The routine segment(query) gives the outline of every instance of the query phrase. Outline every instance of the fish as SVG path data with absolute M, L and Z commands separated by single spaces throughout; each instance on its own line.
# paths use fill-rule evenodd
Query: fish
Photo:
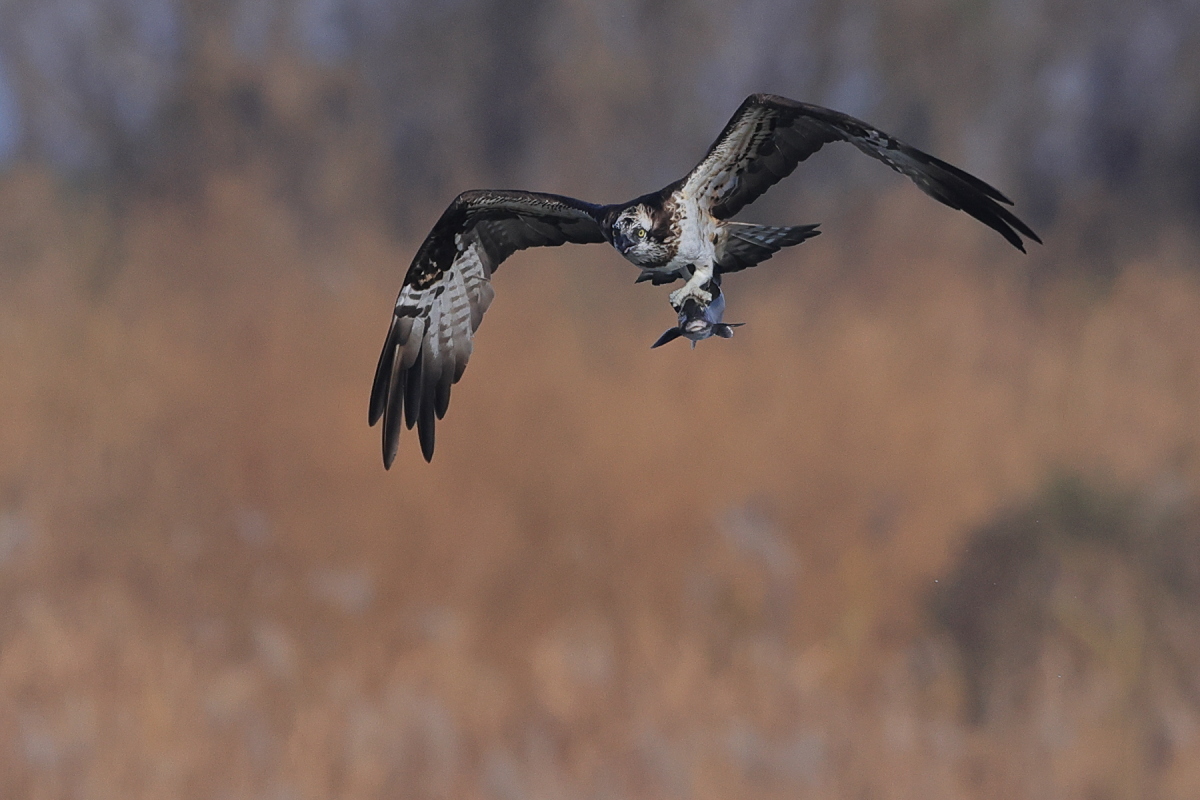
M 700 299 L 694 296 L 687 296 L 678 311 L 678 325 L 667 330 L 651 346 L 651 350 L 681 337 L 689 339 L 694 349 L 698 341 L 715 336 L 728 339 L 733 337 L 735 328 L 745 323 L 723 323 L 723 316 L 725 309 L 725 297 L 721 291 L 718 278 L 714 278 L 704 289 L 712 295 L 712 299 L 707 303 L 702 303 Z

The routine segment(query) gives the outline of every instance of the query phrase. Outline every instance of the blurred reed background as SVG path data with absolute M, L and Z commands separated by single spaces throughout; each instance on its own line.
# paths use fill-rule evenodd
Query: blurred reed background
M 0 8 L 0 788 L 5 798 L 977 798 L 1192 798 L 1200 794 L 1200 49 L 1200 4 L 1183 0 L 803 0 L 622 0 L 601 5 L 569 0 L 7 0 Z M 457 191 L 476 186 L 531 187 L 610 203 L 659 187 L 690 169 L 746 93 L 770 91 L 855 113 L 996 183 L 1047 241 L 1027 256 L 849 148 L 822 152 L 745 215 L 763 223 L 824 222 L 825 235 L 727 282 L 730 319 L 749 323 L 734 340 L 647 349 L 672 319 L 663 290 L 631 285 L 636 270 L 600 246 L 520 253 L 497 272 L 497 295 L 428 466 L 409 436 L 390 474 L 366 419 L 368 388 L 397 287 L 418 240 Z

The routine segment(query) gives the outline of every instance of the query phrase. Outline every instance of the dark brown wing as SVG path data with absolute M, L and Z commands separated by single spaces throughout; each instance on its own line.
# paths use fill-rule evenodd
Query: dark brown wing
M 1019 250 L 1025 250 L 1021 235 L 1040 243 L 1038 236 L 1003 205 L 1012 202 L 990 185 L 960 169 L 901 142 L 862 121 L 836 111 L 772 95 L 757 94 L 745 99 L 701 162 L 685 179 L 684 190 L 699 198 L 717 219 L 729 219 L 827 143 L 843 140 L 909 177 L 926 193 L 952 208 L 962 210 L 1000 233 Z
M 476 190 L 463 193 L 450 204 L 420 247 L 406 275 L 395 306 L 393 318 L 376 371 L 370 400 L 369 421 L 371 425 L 383 418 L 383 459 L 388 468 L 396 457 L 402 417 L 409 430 L 416 424 L 424 457 L 428 462 L 433 455 L 435 418 L 442 419 L 448 406 L 451 385 L 460 379 L 472 351 L 472 338 L 494 294 L 489 279 L 499 264 L 516 251 L 530 247 L 605 242 L 595 215 L 600 208 L 571 198 L 547 194 L 513 191 Z

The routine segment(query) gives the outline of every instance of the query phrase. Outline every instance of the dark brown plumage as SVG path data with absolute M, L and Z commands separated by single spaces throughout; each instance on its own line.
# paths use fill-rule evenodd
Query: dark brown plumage
M 748 268 L 819 233 L 814 225 L 780 227 L 731 222 L 732 217 L 828 142 L 845 141 L 912 179 L 925 193 L 980 220 L 1024 252 L 1022 237 L 1041 242 L 1035 233 L 1004 206 L 1012 203 L 995 188 L 962 170 L 903 143 L 860 120 L 833 110 L 760 93 L 742 103 L 702 160 L 688 175 L 663 189 L 622 204 L 600 206 L 563 196 L 520 191 L 476 190 L 460 194 L 444 212 L 418 250 L 406 274 L 377 368 L 370 398 L 369 424 L 383 421 L 383 459 L 388 468 L 396 456 L 401 426 L 417 427 L 423 456 L 433 458 L 435 422 L 447 412 L 452 384 L 460 380 L 472 350 L 474 334 L 493 296 L 491 274 L 506 258 L 522 248 L 606 242 L 643 270 L 638 279 L 664 284 L 684 277 L 685 286 L 671 295 L 677 311 L 692 301 L 703 315 L 715 295 L 704 289 L 722 274 Z M 718 310 L 709 322 L 721 328 Z

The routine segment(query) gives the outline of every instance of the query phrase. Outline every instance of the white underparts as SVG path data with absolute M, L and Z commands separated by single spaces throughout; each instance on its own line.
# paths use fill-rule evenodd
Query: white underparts
M 686 275 L 689 267 L 695 270 L 683 287 L 671 293 L 670 300 L 673 306 L 680 308 L 687 297 L 694 297 L 705 304 L 711 301 L 711 294 L 702 288 L 713 276 L 715 256 L 714 242 L 719 224 L 685 187 L 674 195 L 673 199 L 680 213 L 678 246 L 674 257 L 665 268 Z

